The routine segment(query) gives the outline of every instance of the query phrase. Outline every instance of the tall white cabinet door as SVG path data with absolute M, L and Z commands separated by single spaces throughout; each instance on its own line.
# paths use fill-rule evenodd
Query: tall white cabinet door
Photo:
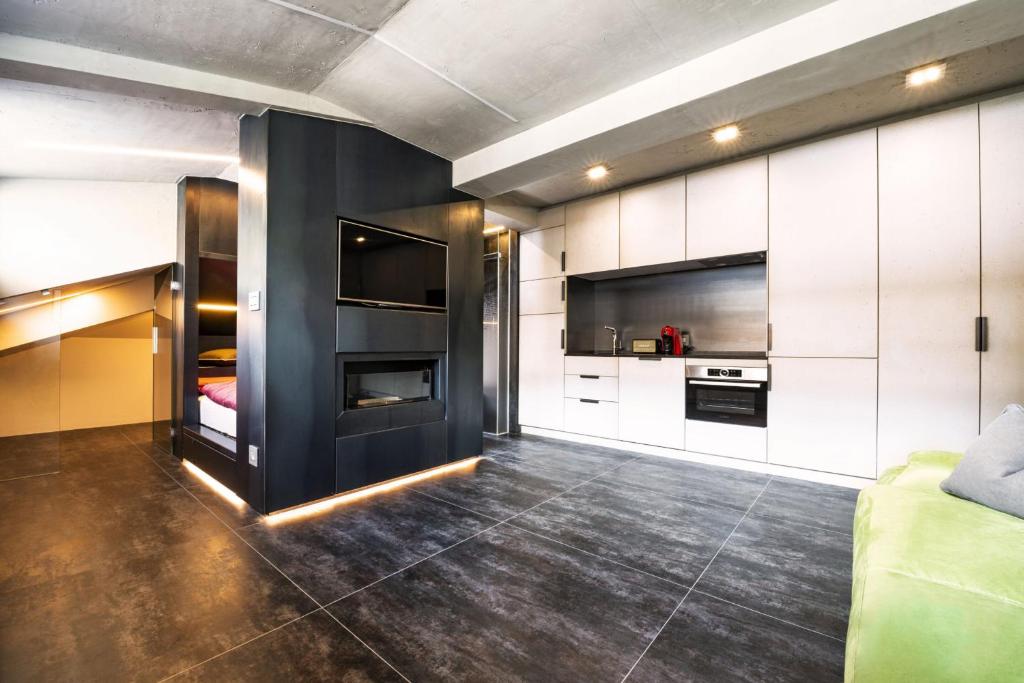
M 520 283 L 519 298 L 519 315 L 562 313 L 564 309 L 564 278 L 548 278 L 537 280 L 526 281 Z
M 785 358 L 771 361 L 771 390 L 768 397 L 768 463 L 873 479 L 876 475 L 876 435 L 877 361 L 873 359 Z
M 1018 94 L 980 104 L 981 183 L 982 315 L 988 317 L 989 340 L 987 352 L 981 354 L 981 428 L 995 418 L 1007 403 L 1024 403 L 1024 188 L 1024 95 Z
M 962 451 L 978 432 L 979 358 L 974 349 L 974 321 L 979 312 L 979 161 L 977 105 L 973 105 L 879 128 L 879 257 L 880 263 L 878 472 L 905 462 L 910 451 L 932 449 Z
M 559 314 L 519 316 L 520 341 L 519 346 L 519 421 L 521 425 L 558 430 L 563 429 L 564 397 L 563 393 L 564 371 L 564 353 L 560 346 L 563 327 L 563 316 Z
M 769 270 L 769 321 L 772 327 L 770 355 L 786 356 L 839 357 L 877 357 L 877 176 L 876 131 L 872 129 L 789 150 L 770 157 Z
M 689 175 L 687 181 L 686 259 L 694 259 L 766 250 L 768 240 L 768 157 L 757 157 Z
M 618 269 L 619 265 L 619 193 L 614 193 L 570 203 L 566 208 L 565 227 L 566 275 Z
M 686 177 L 678 177 L 626 190 L 620 193 L 620 214 L 619 259 L 622 268 L 672 262 L 685 260 Z
M 520 281 L 557 277 L 562 274 L 562 253 L 565 248 L 565 227 L 555 227 L 521 234 L 519 239 L 520 249 Z
M 631 357 L 619 358 L 619 439 L 626 441 L 678 449 L 684 449 L 685 399 L 685 366 L 679 359 L 647 359 Z

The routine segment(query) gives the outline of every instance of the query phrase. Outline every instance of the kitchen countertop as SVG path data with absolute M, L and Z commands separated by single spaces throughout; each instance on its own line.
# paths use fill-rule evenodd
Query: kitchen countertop
M 712 360 L 719 359 L 767 360 L 767 352 L 724 352 L 695 350 L 681 356 L 625 352 L 625 351 L 614 354 L 610 351 L 595 351 L 591 352 L 579 351 L 567 351 L 565 355 L 569 356 L 590 357 L 655 357 L 671 359 L 683 359 L 687 358 L 698 359 L 708 359 Z

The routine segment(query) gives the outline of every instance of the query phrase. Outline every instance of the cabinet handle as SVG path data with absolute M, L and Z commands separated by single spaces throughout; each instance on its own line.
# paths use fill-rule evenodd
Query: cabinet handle
M 564 350 L 565 348 L 565 330 L 563 329 L 561 330 L 560 331 L 560 348 Z
M 772 391 L 772 364 L 768 362 L 767 367 L 767 372 L 766 391 Z
M 560 255 L 561 271 L 565 273 L 566 267 L 566 252 L 563 250 Z
M 987 316 L 980 316 L 975 318 L 975 352 L 987 352 L 988 348 L 988 321 Z
M 596 375 L 579 375 L 580 379 L 599 379 L 600 377 Z
M 580 402 L 583 403 L 598 404 L 599 402 L 598 400 L 590 399 L 579 399 Z
M 565 280 L 562 280 L 561 285 L 561 300 L 563 303 L 566 299 L 566 284 Z
M 770 351 L 772 350 L 773 338 L 773 327 L 771 323 L 768 323 L 767 328 L 767 350 Z
M 637 356 L 638 360 L 643 361 L 654 361 L 659 362 L 663 360 L 661 357 L 655 355 L 651 356 Z

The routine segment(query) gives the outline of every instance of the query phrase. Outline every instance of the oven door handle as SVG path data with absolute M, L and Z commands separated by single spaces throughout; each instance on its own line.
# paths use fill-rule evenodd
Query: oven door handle
M 761 388 L 763 383 L 739 382 L 715 381 L 695 380 L 691 379 L 688 383 L 695 385 L 700 385 L 722 387 L 760 388 Z

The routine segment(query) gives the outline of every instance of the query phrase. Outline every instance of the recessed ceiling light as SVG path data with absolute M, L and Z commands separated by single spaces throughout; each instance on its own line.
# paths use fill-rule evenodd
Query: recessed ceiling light
M 39 292 L 43 296 L 50 296 L 51 294 L 51 290 L 49 289 L 44 289 Z
M 916 87 L 937 81 L 943 77 L 946 66 L 944 63 L 938 63 L 910 71 L 906 77 L 906 85 L 909 87 Z
M 719 128 L 713 131 L 712 136 L 715 142 L 720 143 L 728 142 L 734 140 L 739 137 L 739 128 L 735 125 L 730 125 Z
M 355 238 L 355 240 L 357 243 L 361 243 L 366 241 L 366 237 L 362 236 L 359 236 Z
M 42 150 L 63 151 L 87 153 L 120 155 L 207 161 L 214 161 L 228 163 L 239 163 L 239 158 L 233 155 L 215 154 L 151 148 L 128 147 L 109 145 L 98 145 L 63 143 L 54 143 L 37 141 L 26 144 L 29 148 Z
M 587 175 L 590 180 L 599 180 L 607 176 L 609 169 L 604 165 L 595 165 L 587 170 Z

